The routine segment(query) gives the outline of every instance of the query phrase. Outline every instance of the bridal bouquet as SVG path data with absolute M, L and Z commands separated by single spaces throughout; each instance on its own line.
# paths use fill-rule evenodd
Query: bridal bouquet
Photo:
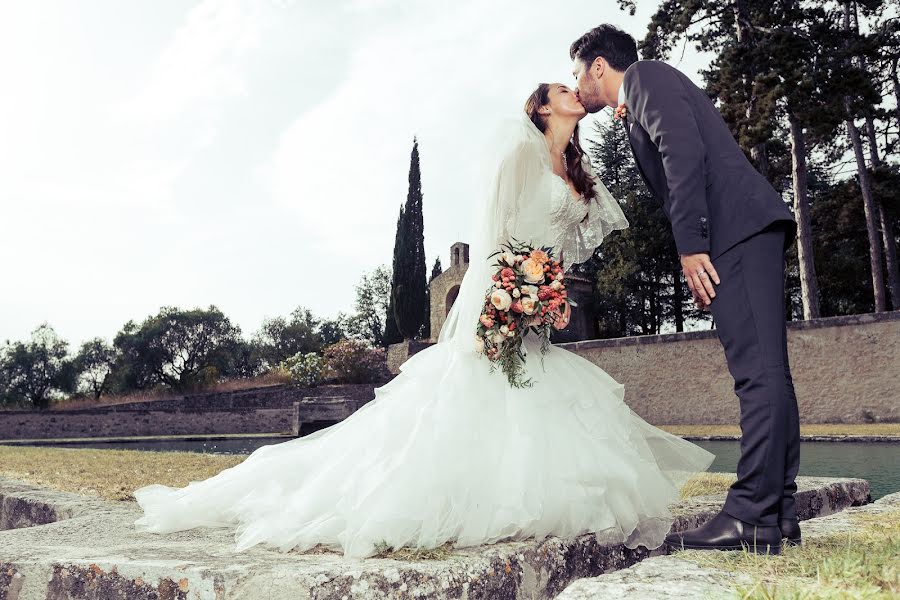
M 553 259 L 551 247 L 534 248 L 516 240 L 505 244 L 488 258 L 497 257 L 496 270 L 492 276 L 493 284 L 487 291 L 484 305 L 476 331 L 476 350 L 491 360 L 491 373 L 499 366 L 506 375 L 512 388 L 530 387 L 533 383 L 531 379 L 523 379 L 525 356 L 523 349 L 524 338 L 531 332 L 541 337 L 541 354 L 547 353 L 552 328 L 561 317 L 564 305 L 577 306 L 572 300 L 568 300 L 564 279 L 564 270 L 560 262 Z

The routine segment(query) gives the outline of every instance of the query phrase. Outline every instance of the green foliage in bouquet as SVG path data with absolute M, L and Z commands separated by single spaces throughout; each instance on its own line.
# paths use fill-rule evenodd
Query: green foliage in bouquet
M 542 357 L 549 350 L 551 329 L 561 316 L 561 308 L 567 301 L 570 306 L 577 305 L 568 299 L 564 283 L 564 270 L 561 263 L 553 259 L 553 248 L 546 246 L 537 248 L 514 239 L 501 245 L 500 250 L 490 255 L 488 259 L 496 257 L 494 283 L 486 292 L 485 304 L 476 329 L 476 350 L 486 355 L 491 362 L 491 373 L 499 367 L 506 375 L 510 386 L 516 388 L 532 387 L 534 381 L 525 377 L 525 361 L 524 340 L 530 332 L 540 336 Z

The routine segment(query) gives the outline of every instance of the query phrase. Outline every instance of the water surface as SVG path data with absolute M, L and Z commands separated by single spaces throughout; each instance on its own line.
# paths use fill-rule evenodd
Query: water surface
M 801 456 L 800 475 L 809 476 L 845 477 L 863 478 L 869 481 L 873 500 L 893 492 L 900 491 L 900 442 L 801 442 Z M 233 438 L 222 440 L 144 440 L 134 442 L 94 442 L 71 444 L 35 444 L 73 448 L 93 448 L 161 451 L 185 451 L 220 454 L 248 454 L 262 446 L 294 439 L 290 437 L 273 437 L 269 438 Z M 710 468 L 710 472 L 735 472 L 740 450 L 738 441 L 694 441 L 700 446 L 715 454 L 716 458 Z M 303 434 L 312 432 L 304 428 Z

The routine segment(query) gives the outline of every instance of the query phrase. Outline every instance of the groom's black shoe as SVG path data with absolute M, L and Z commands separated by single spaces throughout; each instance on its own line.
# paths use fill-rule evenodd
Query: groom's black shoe
M 799 519 L 791 519 L 781 518 L 779 521 L 779 528 L 782 538 L 787 540 L 788 544 L 797 546 L 801 545 L 801 530 L 799 524 Z
M 700 527 L 684 532 L 667 534 L 665 544 L 671 549 L 740 550 L 745 547 L 751 552 L 759 554 L 780 554 L 782 540 L 779 526 L 756 526 L 733 517 L 721 510 L 717 515 Z

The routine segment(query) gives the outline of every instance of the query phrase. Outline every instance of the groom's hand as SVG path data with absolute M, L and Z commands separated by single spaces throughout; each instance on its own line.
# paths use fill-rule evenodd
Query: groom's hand
M 700 303 L 704 306 L 709 306 L 716 294 L 713 284 L 719 285 L 720 281 L 707 253 L 696 253 L 694 254 L 684 254 L 680 255 L 684 275 L 696 303 Z

